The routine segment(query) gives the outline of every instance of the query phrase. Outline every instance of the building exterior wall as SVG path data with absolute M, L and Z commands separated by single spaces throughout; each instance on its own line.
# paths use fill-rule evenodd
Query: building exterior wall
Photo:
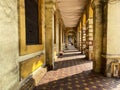
M 25 86 L 27 80 L 30 81 L 32 77 L 33 81 L 34 79 L 34 84 L 37 84 L 38 82 L 47 71 L 45 67 L 44 69 L 45 61 L 44 48 L 45 24 L 45 13 L 44 0 L 41 1 L 42 5 L 41 3 L 42 10 L 41 8 L 41 16 L 42 18 L 40 20 L 42 24 L 39 25 L 41 25 L 42 33 L 42 40 L 43 42 L 40 48 L 41 48 L 40 50 L 30 53 L 23 55 L 20 54 L 20 44 L 22 44 L 18 41 L 21 39 L 20 36 L 20 31 L 24 29 L 20 27 L 19 19 L 22 15 L 24 15 L 19 13 L 19 9 L 20 7 L 24 8 L 20 3 L 21 0 L 12 0 L 6 1 L 8 0 L 2 0 L 4 1 L 0 1 L 0 13 L 1 11 L 0 18 L 0 56 L 0 67 L 1 65 L 0 72 L 0 90 L 18 90 L 20 87 L 22 90 L 26 90 L 26 87 L 22 88 L 23 87 L 23 83 Z M 28 86 L 30 89 L 29 85 L 28 83 Z M 38 76 L 39 74 L 39 78 Z M 31 82 L 27 82 L 29 83 Z
M 96 72 L 98 72 L 102 69 L 103 72 L 109 75 L 111 73 L 109 67 L 112 63 L 119 63 L 119 67 L 120 65 L 120 50 L 119 39 L 120 33 L 117 32 L 119 32 L 120 24 L 119 26 L 120 20 L 118 19 L 120 15 L 119 9 L 120 5 L 120 4 L 119 0 L 115 2 L 111 2 L 105 3 L 104 1 L 104 7 L 101 3 L 99 6 L 99 1 L 95 0 L 96 4 L 94 11 L 91 6 L 89 6 L 85 9 L 88 9 L 83 14 L 78 25 L 77 30 L 73 28 L 70 31 L 70 27 L 67 31 L 62 20 L 60 14 L 56 9 L 54 0 L 38 0 L 39 2 L 39 22 L 40 30 L 42 30 L 41 35 L 42 44 L 41 44 L 37 46 L 36 45 L 30 46 L 25 45 L 25 33 L 26 35 L 25 28 L 25 11 L 24 0 L 1 0 L 0 3 L 0 13 L 1 11 L 0 18 L 0 67 L 0 90 L 28 90 L 26 89 L 32 90 L 35 84 L 36 86 L 40 80 L 44 75 L 47 71 L 46 64 L 48 61 L 48 65 L 54 64 L 54 62 L 56 59 L 58 54 L 65 49 L 63 48 L 66 40 L 66 45 L 68 45 L 68 36 L 71 34 L 73 41 L 72 40 L 74 46 L 76 46 L 75 40 L 77 39 L 77 47 L 80 51 L 81 49 L 82 54 L 87 54 L 89 59 L 91 60 L 95 59 L 98 67 L 96 68 Z M 93 44 L 96 39 L 96 45 L 99 44 L 95 49 L 97 53 L 93 52 Z M 55 13 L 56 15 L 56 20 L 53 24 L 53 17 Z M 93 19 L 97 21 L 94 23 L 94 27 L 97 23 L 97 25 L 94 29 L 93 27 Z M 93 31 L 96 36 L 96 37 L 93 41 Z M 93 17 L 93 11 L 97 15 Z M 54 43 L 54 38 L 56 38 L 56 43 Z M 48 54 L 45 54 L 45 48 L 46 49 L 46 53 Z M 103 15 L 105 17 L 102 19 Z M 95 29 L 96 31 L 98 33 L 95 33 Z M 103 12 L 102 13 L 102 9 L 103 7 Z M 53 30 L 56 29 L 56 32 Z M 102 24 L 100 23 L 98 22 L 102 22 Z M 108 0 L 111 1 L 113 0 Z M 93 7 L 94 9 L 94 4 Z
M 1 0 L 0 3 L 0 13 L 1 11 L 0 18 L 0 67 L 1 65 L 0 72 L 0 90 L 16 90 L 18 86 L 19 82 L 19 67 L 17 59 L 19 58 L 19 54 L 18 37 L 18 19 L 17 0 Z

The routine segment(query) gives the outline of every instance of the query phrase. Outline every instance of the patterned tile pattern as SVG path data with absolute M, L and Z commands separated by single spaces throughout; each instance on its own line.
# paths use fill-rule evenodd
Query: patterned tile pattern
M 49 71 L 43 78 L 40 82 L 38 87 L 37 85 L 34 90 L 120 90 L 120 80 L 118 79 L 108 78 L 102 75 L 95 73 L 91 71 L 92 69 L 92 61 L 86 60 L 84 57 L 84 55 L 81 55 L 80 52 L 79 52 L 75 50 L 66 50 L 63 56 L 56 61 L 55 64 L 55 69 L 53 71 Z

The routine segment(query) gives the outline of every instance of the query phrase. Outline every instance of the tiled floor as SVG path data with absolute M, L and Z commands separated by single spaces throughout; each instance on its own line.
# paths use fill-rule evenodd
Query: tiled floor
M 40 82 L 38 87 L 37 85 L 36 88 L 33 90 L 120 90 L 120 80 L 118 79 L 109 78 L 105 77 L 102 75 L 95 73 L 91 71 L 92 69 L 92 61 L 86 60 L 84 55 L 81 55 L 79 51 L 75 50 L 74 49 L 73 47 L 69 47 L 69 49 L 70 50 L 66 50 L 63 56 L 58 59 L 55 63 L 55 69 L 53 71 L 49 71 L 43 78 Z M 72 48 L 71 51 L 70 48 L 71 48 Z

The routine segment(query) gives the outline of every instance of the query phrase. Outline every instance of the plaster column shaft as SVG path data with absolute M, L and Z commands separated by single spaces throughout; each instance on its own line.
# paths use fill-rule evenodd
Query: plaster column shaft
M 87 33 L 86 37 L 87 49 L 87 57 L 89 60 L 93 60 L 93 18 L 89 18 L 87 22 Z
M 82 29 L 82 54 L 85 54 L 86 42 L 86 26 L 83 26 Z
M 81 52 L 83 55 L 83 27 L 81 27 Z
M 68 46 L 68 35 L 66 33 L 66 46 Z
M 77 29 L 77 47 L 78 51 L 80 47 L 80 39 L 79 30 L 79 26 Z
M 57 17 L 56 22 L 56 44 L 57 50 L 57 54 L 59 54 L 59 19 Z
M 45 49 L 46 61 L 46 65 L 48 68 L 48 70 L 52 70 L 54 67 L 54 12 L 53 5 L 54 7 L 53 2 L 52 0 L 50 1 L 45 0 L 47 1 L 44 3 L 46 4 L 45 8 L 46 6 L 45 11 L 45 21 L 46 19 L 45 23 L 46 27 L 45 28 Z
M 94 61 L 93 66 L 94 64 L 93 69 L 96 73 L 97 72 L 101 72 L 101 59 L 102 45 L 102 30 L 103 32 L 102 18 L 103 13 L 102 6 L 102 1 L 100 0 L 94 0 L 93 3 L 94 12 L 93 17 L 94 20 L 93 21 L 94 35 L 93 33 L 94 43 Z
M 60 22 L 59 34 L 59 50 L 62 51 L 63 50 L 62 45 L 62 24 Z
M 79 36 L 80 40 L 79 43 L 80 41 L 79 46 L 80 46 L 79 50 L 81 51 L 82 50 L 81 47 L 82 47 L 81 44 L 81 29 L 79 32 Z
M 80 20 L 79 30 L 80 28 L 80 50 L 82 54 L 82 23 L 81 25 L 82 22 Z
M 120 11 L 119 13 L 120 5 L 120 0 L 110 0 L 107 2 L 105 2 L 104 7 L 104 26 L 103 41 L 103 50 L 102 55 L 103 53 L 102 58 L 103 62 L 102 63 L 104 67 L 102 69 L 106 75 L 106 76 L 111 77 L 111 76 L 116 77 L 120 77 L 119 71 L 120 73 L 120 68 L 117 69 L 117 66 L 114 64 L 118 64 L 120 67 L 120 38 L 119 40 L 120 35 L 119 30 L 120 32 L 119 28 L 120 30 Z M 113 68 L 114 66 L 114 70 Z
M 62 50 L 64 50 L 65 41 L 64 43 L 65 40 L 64 39 L 64 28 L 62 31 Z

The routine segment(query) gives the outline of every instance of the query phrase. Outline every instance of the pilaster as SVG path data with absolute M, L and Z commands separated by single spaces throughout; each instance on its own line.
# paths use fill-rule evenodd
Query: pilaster
M 79 25 L 77 28 L 77 48 L 79 51 L 80 47 L 80 36 L 79 29 Z
M 85 54 L 86 50 L 85 52 L 86 46 L 86 25 L 83 25 L 82 30 L 82 54 Z
M 60 53 L 63 49 L 62 44 L 62 29 L 63 31 L 62 27 L 62 23 L 60 21 L 59 30 L 59 47 Z
M 119 74 L 120 70 L 120 47 L 119 40 L 120 42 L 119 38 L 120 36 L 119 30 L 120 26 L 119 23 L 120 25 L 120 19 L 119 21 L 120 15 L 119 9 L 120 7 L 120 0 L 107 0 L 105 4 L 104 5 L 104 29 L 103 42 L 103 46 L 102 61 L 104 63 L 102 63 L 105 67 L 102 69 L 103 71 L 106 75 L 106 76 L 111 77 L 120 77 L 120 72 Z
M 103 28 L 103 18 L 102 20 L 103 14 L 103 7 L 102 0 L 94 0 L 93 3 L 93 24 L 94 28 L 93 26 L 94 30 L 93 36 L 94 40 L 94 57 L 93 70 L 96 72 L 101 72 L 101 60 L 102 46 L 102 42 Z
M 86 45 L 87 53 L 87 57 L 89 60 L 93 60 L 93 18 L 91 17 L 92 18 L 88 18 L 88 20 L 86 24 L 87 25 L 86 36 L 86 43 L 87 47 Z
M 79 38 L 80 38 L 79 41 L 80 42 L 79 45 L 79 49 L 81 52 L 82 48 L 82 46 L 81 42 L 82 44 L 81 35 L 81 30 L 80 28 L 79 35 L 80 35 Z
M 45 47 L 46 61 L 46 65 L 48 68 L 48 70 L 52 70 L 54 67 L 54 8 L 55 10 L 54 6 L 55 8 L 54 0 L 48 0 L 50 1 L 46 0 L 45 3 L 45 26 L 46 24 L 45 29 Z

